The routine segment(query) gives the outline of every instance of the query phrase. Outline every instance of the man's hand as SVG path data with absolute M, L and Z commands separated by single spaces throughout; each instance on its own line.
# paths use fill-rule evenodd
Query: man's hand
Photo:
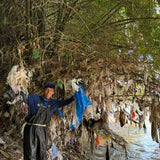
M 72 88 L 73 90 L 78 92 L 79 90 L 79 86 L 78 85 L 81 80 L 82 82 L 82 79 L 75 79 L 75 77 L 72 81 Z
M 12 88 L 8 85 L 5 89 L 2 94 L 2 97 L 7 100 L 7 104 L 11 104 L 9 105 L 14 104 L 18 101 L 25 101 L 26 97 L 26 95 L 22 92 L 21 92 L 17 94 L 16 95 Z
M 16 94 L 15 93 L 9 85 L 4 89 L 4 90 L 2 94 L 2 97 L 7 100 L 12 102 L 16 97 Z

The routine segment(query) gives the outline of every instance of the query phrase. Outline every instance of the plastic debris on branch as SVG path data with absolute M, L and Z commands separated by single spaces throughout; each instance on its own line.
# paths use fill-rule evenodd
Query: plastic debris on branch
M 12 99 L 11 99 L 6 103 L 10 104 L 14 104 L 19 100 L 21 99 L 20 93 L 22 93 L 26 95 L 28 95 L 28 89 L 27 89 L 32 78 L 33 74 L 33 70 L 29 71 L 25 70 L 24 66 L 14 65 L 11 69 L 9 73 L 8 74 L 7 79 L 8 91 L 5 92 L 11 92 L 6 94 L 8 94 L 12 95 Z M 12 92 L 14 93 L 11 93 Z
M 59 153 L 57 148 L 55 144 L 52 142 L 49 150 L 48 149 L 49 158 L 47 159 L 51 160 L 56 159 L 54 158 L 59 157 Z
M 85 109 L 88 106 L 92 105 L 92 103 L 89 99 L 88 101 L 88 98 L 84 92 L 83 89 L 82 85 L 79 83 L 81 80 L 82 79 L 75 80 L 77 79 L 73 79 L 72 82 L 72 87 L 75 92 L 75 93 L 74 97 L 76 98 L 76 102 L 75 111 L 73 118 L 70 125 L 70 129 L 74 129 L 79 127 L 78 126 L 81 124 L 81 120 L 84 115 Z

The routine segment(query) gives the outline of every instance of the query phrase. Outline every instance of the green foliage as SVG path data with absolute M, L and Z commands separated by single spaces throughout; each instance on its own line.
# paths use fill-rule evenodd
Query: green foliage
M 62 81 L 63 80 L 59 79 L 57 81 L 57 86 L 61 89 L 63 89 L 63 86 Z
M 4 16 L 4 24 L 8 23 L 7 22 L 7 18 L 8 17 Z
M 44 40 L 42 44 L 40 41 L 40 47 L 47 48 L 45 52 L 48 53 L 56 52 L 52 56 L 58 55 L 60 52 L 65 54 L 61 58 L 67 59 L 67 63 L 70 63 L 71 56 L 76 61 L 79 57 L 76 55 L 82 55 L 84 60 L 89 58 L 96 61 L 97 59 L 114 58 L 120 55 L 127 57 L 127 60 L 140 59 L 138 58 L 143 57 L 143 61 L 148 61 L 149 54 L 153 59 L 149 61 L 148 67 L 157 69 L 159 68 L 160 50 L 159 46 L 160 36 L 160 24 L 159 20 L 160 16 L 155 9 L 159 4 L 160 2 L 155 0 L 123 0 L 90 0 L 88 1 L 78 0 L 55 1 L 43 1 L 45 2 L 42 6 L 40 1 L 32 1 L 29 20 L 31 24 L 26 24 L 25 18 L 26 6 L 25 1 L 20 2 L 16 5 L 8 2 L 4 3 L 5 9 L 1 7 L 1 24 L 9 24 L 14 27 L 8 27 L 8 31 L 3 25 L 1 29 L 2 31 L 7 33 L 10 28 L 14 28 L 15 37 L 10 40 L 14 42 L 20 41 L 19 43 L 23 42 L 27 43 L 30 42 L 34 46 L 35 41 L 34 40 L 39 38 Z M 25 38 L 21 40 L 20 37 L 26 37 L 26 26 L 29 26 L 28 30 L 31 38 L 26 42 Z M 33 54 L 35 58 L 39 57 L 39 52 L 33 49 Z M 37 15 L 41 11 L 44 11 L 39 15 L 46 15 L 42 17 Z M 45 31 L 43 32 L 39 30 L 44 27 L 45 25 Z M 48 37 L 50 37 L 54 40 L 49 40 Z M 9 36 L 6 34 L 7 41 Z M 35 47 L 38 47 L 39 44 L 37 43 Z
M 157 0 L 157 1 L 160 6 L 160 0 Z
M 39 58 L 39 52 L 35 49 L 33 49 L 33 55 L 35 59 Z

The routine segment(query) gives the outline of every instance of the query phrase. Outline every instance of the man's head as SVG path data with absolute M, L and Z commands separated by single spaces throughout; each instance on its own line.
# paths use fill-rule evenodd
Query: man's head
M 43 89 L 44 95 L 44 97 L 48 99 L 50 99 L 54 93 L 55 85 L 52 83 L 46 83 L 44 86 L 44 91 Z

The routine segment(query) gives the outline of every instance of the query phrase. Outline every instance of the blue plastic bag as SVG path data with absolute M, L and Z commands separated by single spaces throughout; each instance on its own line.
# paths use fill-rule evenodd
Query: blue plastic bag
M 86 95 L 83 91 L 83 87 L 79 84 L 80 88 L 79 86 L 79 90 L 78 92 L 76 91 L 74 96 L 76 99 L 76 114 L 78 122 L 78 126 L 79 125 L 81 124 L 81 120 L 84 115 L 85 109 L 87 106 L 92 105 L 92 102 L 89 100 L 88 99 Z M 75 125 L 73 125 L 73 120 L 72 120 L 70 125 L 70 129 L 75 129 Z
M 58 150 L 55 144 L 52 142 L 52 147 L 53 145 L 52 151 L 51 160 L 52 160 L 57 157 L 59 156 Z

